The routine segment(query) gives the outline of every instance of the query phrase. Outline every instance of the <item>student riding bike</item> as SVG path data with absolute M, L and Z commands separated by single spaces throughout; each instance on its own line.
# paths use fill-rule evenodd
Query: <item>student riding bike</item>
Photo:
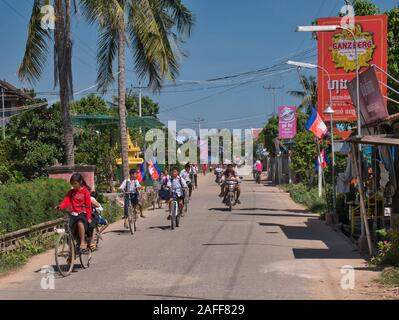
M 123 181 L 123 182 L 119 188 L 120 191 L 124 192 L 125 195 L 124 200 L 124 226 L 127 230 L 129 227 L 127 222 L 129 210 L 129 204 L 133 206 L 134 207 L 138 205 L 139 197 L 141 186 L 138 180 L 137 179 L 137 171 L 133 169 L 129 171 L 130 175 L 130 178 Z
M 189 188 L 188 187 L 184 179 L 183 179 L 179 176 L 179 172 L 177 168 L 172 169 L 172 175 L 170 180 L 168 182 L 167 186 L 171 194 L 175 192 L 179 206 L 179 210 L 180 214 L 182 213 L 184 204 L 185 189 Z M 167 220 L 171 219 L 170 211 L 169 209 L 169 215 L 168 213 Z M 169 208 L 170 210 L 171 209 L 171 201 L 169 198 Z
M 191 166 L 188 162 L 185 166 L 185 169 L 182 170 L 180 174 L 180 177 L 186 182 L 189 192 L 189 197 L 191 200 L 192 191 L 193 187 L 191 178 L 190 177 L 190 172 Z
M 89 245 L 86 241 L 86 235 L 90 240 L 93 229 L 91 225 L 92 223 L 92 213 L 91 198 L 89 189 L 82 175 L 78 173 L 74 173 L 70 179 L 70 183 L 72 188 L 57 208 L 61 210 L 66 209 L 69 213 L 69 223 L 71 231 L 79 237 L 80 244 L 79 246 L 80 250 L 87 250 Z

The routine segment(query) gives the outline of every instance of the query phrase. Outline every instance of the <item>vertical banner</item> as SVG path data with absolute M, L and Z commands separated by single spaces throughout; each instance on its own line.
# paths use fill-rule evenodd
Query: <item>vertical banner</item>
M 361 119 L 362 125 L 367 124 L 373 123 L 379 120 L 386 118 L 389 114 L 382 95 L 380 85 L 378 81 L 376 72 L 374 67 L 372 67 L 360 74 L 359 78 L 360 104 Z M 349 91 L 353 102 L 355 103 L 357 99 L 357 94 L 356 78 L 349 83 Z
M 279 139 L 284 139 L 288 140 L 292 139 L 296 136 L 297 130 L 296 111 L 296 107 L 294 106 L 280 106 L 278 110 L 279 114 Z
M 329 115 L 322 114 L 329 102 L 329 91 L 332 90 L 332 101 L 335 112 L 332 119 L 336 122 L 341 122 L 346 121 L 351 122 L 357 120 L 357 114 L 348 90 L 348 83 L 356 77 L 356 59 L 354 41 L 352 35 L 346 30 L 339 29 L 334 32 L 318 32 L 318 64 L 326 69 L 331 77 L 331 82 L 329 82 L 327 73 L 322 70 L 318 71 L 318 113 L 322 115 L 324 120 L 329 120 Z M 376 15 L 374 16 L 356 16 L 354 33 L 356 38 L 360 73 L 373 64 L 387 71 L 387 15 Z M 341 25 L 341 17 L 335 18 L 322 18 L 317 21 L 318 25 Z M 387 84 L 387 76 L 379 70 L 376 74 L 378 81 Z M 387 90 L 385 86 L 380 85 L 382 95 L 386 96 Z M 385 105 L 388 103 L 384 100 Z

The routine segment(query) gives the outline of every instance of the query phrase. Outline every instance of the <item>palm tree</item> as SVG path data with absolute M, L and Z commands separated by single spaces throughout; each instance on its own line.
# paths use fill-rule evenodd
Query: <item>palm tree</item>
M 42 28 L 42 23 L 43 15 L 40 9 L 45 5 L 49 5 L 49 0 L 34 0 L 33 7 L 28 28 L 28 36 L 24 56 L 21 64 L 18 70 L 18 75 L 21 81 L 26 81 L 32 84 L 36 82 L 41 76 L 46 63 L 49 50 L 49 44 L 54 40 L 54 80 L 55 86 L 59 85 L 60 93 L 60 100 L 64 133 L 64 143 L 66 159 L 66 164 L 70 166 L 74 166 L 74 150 L 73 129 L 70 116 L 69 109 L 70 102 L 73 98 L 72 63 L 71 16 L 71 7 L 73 0 L 55 0 L 54 4 L 55 28 L 53 32 L 49 29 Z
M 118 103 L 120 122 L 120 135 L 122 151 L 123 175 L 127 177 L 129 172 L 125 99 L 126 95 L 126 60 L 125 56 L 126 46 L 133 51 L 135 70 L 140 78 L 147 78 L 151 87 L 155 90 L 161 89 L 163 79 L 168 78 L 175 80 L 178 74 L 179 68 L 178 58 L 179 54 L 185 55 L 180 49 L 180 45 L 185 37 L 190 36 L 194 21 L 193 15 L 180 0 L 81 0 L 83 11 L 90 23 L 97 23 L 99 27 L 98 51 L 97 55 L 98 69 L 98 83 L 99 89 L 105 91 L 114 80 L 113 65 L 117 55 L 118 63 Z
M 317 81 L 315 77 L 313 76 L 306 77 L 305 75 L 300 75 L 300 80 L 302 88 L 303 86 L 304 91 L 289 91 L 288 94 L 295 97 L 301 98 L 302 100 L 300 107 L 306 114 L 310 112 L 311 106 L 316 106 L 318 101 L 318 94 Z

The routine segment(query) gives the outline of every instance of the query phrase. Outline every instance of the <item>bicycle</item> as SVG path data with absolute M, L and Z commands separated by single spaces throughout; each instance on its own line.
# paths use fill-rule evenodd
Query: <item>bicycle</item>
M 109 226 L 109 224 L 107 220 L 100 216 L 100 220 L 97 224 L 93 232 L 93 239 L 95 239 L 95 248 L 94 250 L 98 250 L 99 241 L 102 240 L 103 240 L 102 235 L 104 232 Z M 93 248 L 91 249 L 93 250 Z
M 180 213 L 179 204 L 177 198 L 177 194 L 174 190 L 172 193 L 172 197 L 170 205 L 171 226 L 171 230 L 174 230 L 175 228 L 180 226 L 180 218 L 181 214 Z
M 159 194 L 159 193 L 161 189 L 161 185 L 159 181 L 154 181 L 153 188 L 153 190 L 152 195 L 153 193 L 152 200 L 153 209 L 155 212 L 156 206 L 157 203 L 158 209 L 161 209 L 162 207 L 162 200 Z
M 88 248 L 82 251 L 77 243 L 80 243 L 78 236 L 74 235 L 69 225 L 69 217 L 63 229 L 59 229 L 55 232 L 59 234 L 55 247 L 55 260 L 57 268 L 61 276 L 65 277 L 69 276 L 72 272 L 74 268 L 74 262 L 76 259 L 76 253 L 78 253 L 81 267 L 85 269 L 89 268 L 92 257 L 92 250 Z M 87 241 L 87 234 L 86 239 Z
M 255 178 L 257 179 L 255 179 L 257 184 L 260 184 L 261 182 L 261 173 L 260 171 L 256 171 Z
M 185 190 L 184 205 L 184 212 L 187 213 L 188 211 L 188 206 L 190 199 L 189 194 L 189 190 L 187 189 Z M 184 216 L 183 214 L 182 217 Z
M 136 224 L 137 220 L 137 205 L 136 203 L 133 207 L 130 200 L 130 195 L 133 194 L 137 195 L 137 197 L 138 197 L 137 193 L 133 192 L 124 192 L 125 202 L 124 206 L 125 205 L 126 207 L 126 202 L 128 201 L 127 205 L 128 205 L 127 211 L 128 215 L 127 214 L 129 228 L 131 235 L 135 235 L 134 234 L 137 230 Z M 126 209 L 125 207 L 125 211 L 126 213 Z

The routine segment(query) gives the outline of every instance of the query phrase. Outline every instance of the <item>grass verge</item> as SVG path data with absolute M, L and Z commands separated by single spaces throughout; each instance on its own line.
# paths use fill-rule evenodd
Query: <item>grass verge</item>
M 399 287 L 399 268 L 395 268 L 391 267 L 393 268 L 386 268 L 381 274 L 380 278 L 378 282 L 385 286 L 394 287 Z
M 281 186 L 283 190 L 289 193 L 291 198 L 297 203 L 304 205 L 306 209 L 313 213 L 317 213 L 324 216 L 327 211 L 327 206 L 324 198 L 319 198 L 317 188 L 310 188 L 303 184 L 290 184 Z

